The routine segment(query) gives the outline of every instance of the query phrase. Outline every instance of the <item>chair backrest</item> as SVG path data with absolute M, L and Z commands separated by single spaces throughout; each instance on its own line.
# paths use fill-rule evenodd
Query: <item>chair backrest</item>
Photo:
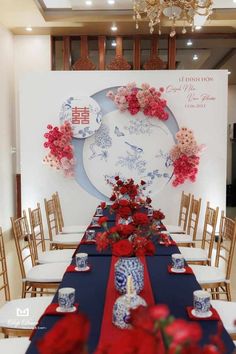
M 210 203 L 208 201 L 207 203 L 204 224 L 202 241 L 201 248 L 204 249 L 208 246 L 208 257 L 209 261 L 211 259 L 214 243 L 215 237 L 215 233 L 217 222 L 219 210 L 219 207 L 214 208 L 216 209 L 210 207 Z
M 10 300 L 10 295 L 9 282 L 8 278 L 7 269 L 6 258 L 5 249 L 2 231 L 1 226 L 0 228 L 0 293 L 3 289 L 4 290 L 5 296 L 5 300 L 8 301 Z
M 38 259 L 38 248 L 40 247 L 43 253 L 44 252 L 46 251 L 46 246 L 45 242 L 43 225 L 40 205 L 41 204 L 37 203 L 37 208 L 33 209 L 33 210 L 30 208 L 28 209 L 31 228 L 32 239 L 34 248 L 35 258 L 37 262 Z
M 181 201 L 180 205 L 179 216 L 178 225 L 182 227 L 184 231 L 186 231 L 188 218 L 189 211 L 190 205 L 191 194 L 185 194 L 183 190 L 181 197 Z
M 201 207 L 201 198 L 197 199 L 196 200 L 192 194 L 191 199 L 190 208 L 188 220 L 187 234 L 192 235 L 194 242 L 196 239 L 197 232 L 198 226 L 199 218 Z
M 14 237 L 20 268 L 23 280 L 25 278 L 27 273 L 35 264 L 35 257 L 33 244 L 31 234 L 30 234 L 28 222 L 25 211 L 23 211 L 23 216 L 19 218 L 11 218 L 12 225 Z
M 58 233 L 58 224 L 56 208 L 55 203 L 55 199 L 53 198 L 48 200 L 44 198 L 45 210 L 47 221 L 49 237 L 50 241 L 53 241 L 53 235 L 57 235 Z
M 60 200 L 59 194 L 60 193 L 56 192 L 52 195 L 52 199 L 54 199 L 56 209 L 56 213 L 57 219 L 59 233 L 60 231 L 61 233 L 64 226 L 64 222 L 62 210 Z
M 219 236 L 217 242 L 217 246 L 215 264 L 216 268 L 220 265 L 220 261 L 223 261 L 225 264 L 226 275 L 226 279 L 229 280 L 231 272 L 234 253 L 236 238 L 236 221 L 231 219 L 224 216 L 224 212 L 222 210 L 220 223 Z

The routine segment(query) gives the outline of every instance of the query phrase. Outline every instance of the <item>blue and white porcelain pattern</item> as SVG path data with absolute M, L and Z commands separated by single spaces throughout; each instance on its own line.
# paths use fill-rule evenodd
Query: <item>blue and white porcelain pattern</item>
M 210 301 L 211 296 L 210 295 L 207 291 L 201 290 L 196 290 L 198 291 L 194 291 L 193 295 L 194 299 L 193 303 L 196 316 L 201 317 L 203 317 L 208 316 L 210 309 L 211 306 Z
M 72 125 L 73 137 L 76 138 L 86 138 L 94 134 L 99 128 L 101 124 L 102 118 L 101 109 L 99 105 L 93 98 L 89 97 L 69 97 L 63 104 L 59 116 L 61 125 L 65 121 L 70 121 Z M 88 119 L 87 117 L 87 113 L 88 111 Z M 74 118 L 73 117 L 74 112 L 75 113 Z
M 134 293 L 135 294 L 128 295 L 126 294 L 119 297 L 116 301 L 113 307 L 113 313 L 112 320 L 113 324 L 122 329 L 132 328 L 131 327 L 130 323 L 129 325 L 130 315 L 130 309 L 134 309 L 141 305 L 143 306 L 147 306 L 147 304 L 145 300 L 141 297 Z
M 72 309 L 75 301 L 75 289 L 73 288 L 69 288 L 69 287 L 67 288 L 62 288 L 58 290 L 58 303 L 60 307 L 61 310 L 70 311 L 68 310 Z
M 117 290 L 121 293 L 125 293 L 127 288 L 127 279 L 129 275 L 131 275 L 133 280 L 133 285 L 136 292 L 137 293 L 138 293 L 143 289 L 144 285 L 144 267 L 141 261 L 136 257 L 122 257 L 116 262 L 115 267 L 115 286 Z

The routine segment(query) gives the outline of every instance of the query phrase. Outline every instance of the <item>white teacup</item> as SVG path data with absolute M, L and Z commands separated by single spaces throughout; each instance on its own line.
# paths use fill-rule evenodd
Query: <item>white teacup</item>
M 96 234 L 95 230 L 87 230 L 85 234 L 86 238 L 87 241 L 91 241 L 95 239 Z
M 199 317 L 204 317 L 209 315 L 210 308 L 211 306 L 210 301 L 211 297 L 209 292 L 202 290 L 197 290 L 193 292 L 193 302 L 195 315 Z
M 172 258 L 173 268 L 176 270 L 180 270 L 184 269 L 184 256 L 181 254 L 172 254 Z
M 74 309 L 73 308 L 75 300 L 75 290 L 74 288 L 66 287 L 58 290 L 58 302 L 60 310 L 65 312 L 69 312 Z
M 80 270 L 84 270 L 88 265 L 88 254 L 86 253 L 77 253 L 75 257 L 76 265 L 76 267 Z

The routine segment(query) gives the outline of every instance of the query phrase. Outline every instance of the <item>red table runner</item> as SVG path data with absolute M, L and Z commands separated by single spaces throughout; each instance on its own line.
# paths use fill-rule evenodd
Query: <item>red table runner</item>
M 115 264 L 119 258 L 114 256 L 112 256 L 110 271 L 106 293 L 104 310 L 102 323 L 101 328 L 99 341 L 98 348 L 110 343 L 112 339 L 112 342 L 119 338 L 123 330 L 115 326 L 112 322 L 112 315 L 114 303 L 121 294 L 115 289 L 114 281 L 115 273 Z M 144 288 L 139 295 L 144 298 L 148 305 L 154 305 L 155 303 L 152 289 L 151 285 L 148 271 L 145 257 L 139 257 L 144 266 Z M 165 354 L 164 345 L 162 341 L 162 348 L 160 344 L 159 354 Z

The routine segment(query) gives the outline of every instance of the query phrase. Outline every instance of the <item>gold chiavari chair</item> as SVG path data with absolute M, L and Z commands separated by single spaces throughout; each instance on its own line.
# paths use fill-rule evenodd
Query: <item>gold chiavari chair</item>
M 185 194 L 182 190 L 180 206 L 179 212 L 178 225 L 165 225 L 167 229 L 168 232 L 173 233 L 185 233 L 187 226 L 188 217 L 189 211 L 190 206 L 191 194 Z
M 5 338 L 9 336 L 16 336 L 20 337 L 29 336 L 37 323 L 40 317 L 45 310 L 47 306 L 51 303 L 53 297 L 51 296 L 28 298 L 22 299 L 10 300 L 10 293 L 8 277 L 7 270 L 6 257 L 4 244 L 2 230 L 0 227 L 0 280 L 1 284 L 0 288 L 0 292 L 4 292 L 6 302 L 0 309 L 0 332 L 3 333 Z M 17 345 L 26 345 L 27 341 L 19 341 Z M 2 342 L 0 344 L 0 349 L 6 345 L 6 343 Z M 12 347 L 14 343 L 13 344 L 9 342 L 8 345 Z
M 198 225 L 201 207 L 201 198 L 197 199 L 196 200 L 192 194 L 189 214 L 188 221 L 188 225 L 186 233 L 182 234 L 178 233 L 171 233 L 171 236 L 174 241 L 180 246 L 180 245 L 193 246 L 195 245 L 196 235 L 197 235 Z
M 67 234 L 61 234 L 59 233 L 57 217 L 56 207 L 54 198 L 48 200 L 44 198 L 46 216 L 47 220 L 48 229 L 50 242 L 50 249 L 73 249 L 77 248 L 83 237 L 83 234 L 73 234 L 75 233 Z
M 42 264 L 47 263 L 66 262 L 70 263 L 73 255 L 74 249 L 62 250 L 54 250 L 46 251 L 46 244 L 44 235 L 44 231 L 42 217 L 41 209 L 39 203 L 37 203 L 37 207 L 33 210 L 30 208 L 28 209 L 29 213 L 29 217 L 31 228 L 32 239 L 34 247 L 35 252 L 36 263 Z
M 76 233 L 76 234 L 80 233 L 84 234 L 87 228 L 87 226 L 83 225 L 64 225 L 64 221 L 62 209 L 60 199 L 59 194 L 60 193 L 56 192 L 52 195 L 52 199 L 54 199 L 56 210 L 57 219 L 58 225 L 58 231 L 61 233 L 66 234 L 70 233 L 68 234 Z
M 218 239 L 216 243 L 216 252 L 215 265 L 213 266 L 192 265 L 192 268 L 196 277 L 202 288 L 207 289 L 211 289 L 212 297 L 218 300 L 221 295 L 225 295 L 228 301 L 231 301 L 230 278 L 234 253 L 236 237 L 236 222 L 224 216 L 224 214 L 222 211 L 221 217 L 219 234 Z
M 28 223 L 25 211 L 23 211 L 23 216 L 20 218 L 11 218 L 12 225 L 15 243 L 22 277 L 22 297 L 25 297 L 28 292 L 31 296 L 35 296 L 38 294 L 50 293 L 55 292 L 59 285 L 61 281 L 68 263 L 56 263 L 36 265 L 34 249 L 31 235 L 29 231 Z
M 205 215 L 204 225 L 202 237 L 201 247 L 190 248 L 186 247 L 179 247 L 180 251 L 184 256 L 185 260 L 190 263 L 195 264 L 210 265 L 212 256 L 214 242 L 215 236 L 215 231 L 217 223 L 219 208 L 211 208 L 209 202 L 207 204 Z M 196 241 L 196 237 L 195 239 L 194 241 Z
M 230 335 L 233 340 L 236 340 L 236 327 L 235 322 L 236 306 L 236 302 L 233 302 L 221 300 L 211 300 L 211 305 L 216 309 L 219 314 L 225 328 Z

